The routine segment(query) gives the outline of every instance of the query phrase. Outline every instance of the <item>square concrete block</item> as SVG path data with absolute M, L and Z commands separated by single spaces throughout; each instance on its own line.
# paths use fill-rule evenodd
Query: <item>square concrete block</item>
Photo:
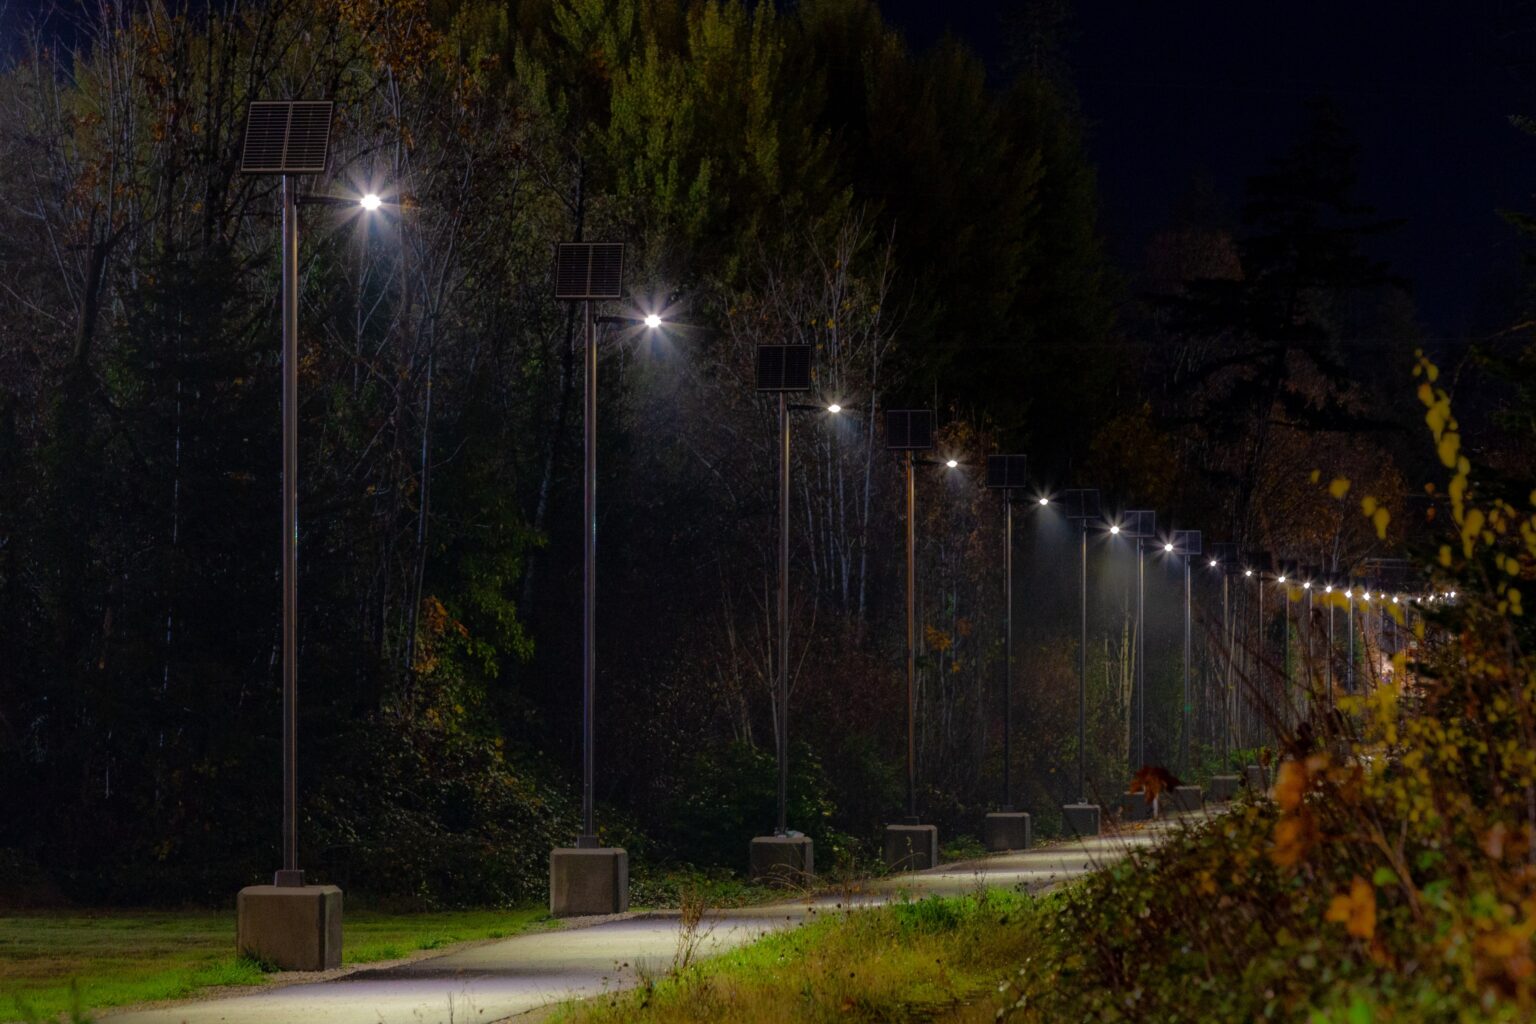
M 237 951 L 274 965 L 282 970 L 319 971 L 339 968 L 342 956 L 342 890 L 332 885 L 279 886 L 259 885 L 243 888 L 237 895 Z
M 814 856 L 813 841 L 805 835 L 773 835 L 756 837 L 751 840 L 749 862 L 751 878 L 758 880 L 766 880 L 785 885 L 799 885 L 808 883 L 814 878 Z
M 887 825 L 884 836 L 884 857 L 887 868 L 891 870 L 922 870 L 936 866 L 938 862 L 938 850 L 937 827 L 929 825 L 903 825 Z
M 628 908 L 628 864 L 626 851 L 621 848 L 555 848 L 550 854 L 550 912 L 555 917 L 602 915 L 626 912 Z
M 1198 786 L 1179 786 L 1172 791 L 1163 795 L 1160 800 L 1160 809 L 1169 813 L 1194 813 L 1202 811 L 1204 806 L 1202 788 Z
M 1235 798 L 1243 783 L 1243 777 L 1233 774 L 1226 774 L 1212 776 L 1207 797 L 1214 802 L 1228 802 Z
M 1079 837 L 1089 837 L 1099 835 L 1101 831 L 1101 809 L 1097 804 L 1067 804 L 1063 808 L 1065 829 L 1068 834 Z
M 1262 766 L 1250 763 L 1245 770 L 1245 785 L 1259 796 L 1267 796 L 1268 786 L 1268 771 Z
M 1122 795 L 1121 812 L 1122 821 L 1135 822 L 1149 820 L 1152 815 L 1152 805 L 1143 792 L 1128 792 Z
M 1029 849 L 1032 844 L 1032 834 L 1030 814 L 1023 812 L 995 812 L 985 815 L 985 845 L 988 851 L 994 852 Z

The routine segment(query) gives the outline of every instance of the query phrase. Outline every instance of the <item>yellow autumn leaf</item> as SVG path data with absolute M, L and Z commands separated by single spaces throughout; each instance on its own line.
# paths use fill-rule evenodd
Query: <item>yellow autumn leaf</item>
M 1363 878 L 1355 876 L 1352 881 L 1349 894 L 1334 895 L 1325 916 L 1328 922 L 1344 924 L 1348 933 L 1354 937 L 1367 940 L 1373 938 L 1376 924 L 1376 900 L 1374 888 Z
M 1329 491 L 1332 497 L 1340 500 L 1344 498 L 1350 489 L 1351 483 L 1347 478 L 1337 477 L 1332 480 L 1329 486 Z M 1533 494 L 1533 504 L 1536 504 L 1536 494 Z
M 1390 521 L 1390 515 L 1385 507 L 1377 507 L 1371 517 L 1379 538 L 1385 539 L 1388 525 Z

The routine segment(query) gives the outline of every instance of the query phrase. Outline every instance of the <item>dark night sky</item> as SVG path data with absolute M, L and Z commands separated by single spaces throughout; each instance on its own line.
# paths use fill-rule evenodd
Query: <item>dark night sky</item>
M 1118 266 L 1133 271 L 1148 235 L 1169 220 L 1174 204 L 1198 175 L 1210 179 L 1235 212 L 1241 201 L 1243 181 L 1286 147 L 1299 126 L 1303 101 L 1322 94 L 1341 105 L 1361 145 L 1360 197 L 1386 215 L 1407 221 L 1377 252 L 1413 282 L 1422 317 L 1432 335 L 1449 336 L 1504 324 L 1510 310 L 1497 296 L 1511 283 L 1518 261 L 1517 244 L 1498 209 L 1536 209 L 1528 181 L 1536 164 L 1536 140 L 1510 127 L 1507 114 L 1536 114 L 1536 0 L 1469 0 L 1464 3 L 1367 0 L 1080 0 L 1068 55 L 1089 126 L 1088 147 L 1101 179 L 1102 229 Z M 1003 67 L 1007 50 L 1001 15 L 1019 0 L 880 0 L 883 8 L 920 50 L 950 30 L 977 50 L 996 73 Z M 0 0 L 5 33 L 52 0 Z M 67 11 L 80 0 L 60 0 Z
M 1407 223 L 1377 251 L 1413 282 L 1422 317 L 1431 334 L 1444 336 L 1503 323 L 1510 311 L 1485 307 L 1492 290 L 1508 285 L 1518 261 L 1517 243 L 1498 209 L 1536 209 L 1529 183 L 1536 168 L 1536 139 L 1510 127 L 1507 114 L 1536 114 L 1530 65 L 1536 60 L 1536 4 L 1481 0 L 1463 4 L 1350 0 L 1276 2 L 1217 0 L 1081 0 L 1068 53 L 1089 127 L 1089 151 L 1100 175 L 1103 231 L 1120 266 L 1134 268 L 1147 236 L 1169 219 L 1174 204 L 1197 175 L 1208 176 L 1235 211 L 1241 202 L 1243 181 L 1288 145 L 1300 125 L 1302 104 L 1311 96 L 1329 96 L 1343 109 L 1360 145 L 1360 199 Z M 995 70 L 1005 58 L 1000 12 L 1012 6 L 1005 0 L 884 0 L 883 7 L 919 49 L 949 30 L 975 47 Z

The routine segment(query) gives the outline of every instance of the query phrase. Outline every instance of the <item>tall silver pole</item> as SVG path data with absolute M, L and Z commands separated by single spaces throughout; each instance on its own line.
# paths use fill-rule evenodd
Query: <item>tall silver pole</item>
M 1184 556 L 1184 620 L 1183 681 L 1183 738 L 1181 754 L 1181 771 L 1187 774 L 1189 767 L 1191 710 L 1190 681 L 1191 637 L 1191 572 L 1189 555 Z
M 595 645 L 597 506 L 597 407 L 598 375 L 597 342 L 590 301 L 583 303 L 583 329 L 585 345 L 584 430 L 584 592 L 583 619 L 583 718 L 582 722 L 583 768 L 582 806 L 583 830 L 577 845 L 583 848 L 595 848 L 599 845 L 595 825 L 594 800 L 594 741 L 596 656 Z
M 1143 540 L 1137 539 L 1138 567 L 1137 634 L 1136 706 L 1137 712 L 1137 763 L 1132 766 L 1133 772 L 1145 764 L 1144 728 L 1145 724 L 1145 648 L 1144 644 L 1146 628 L 1145 618 L 1144 589 L 1145 564 Z
M 298 868 L 296 765 L 296 650 L 297 506 L 298 252 L 297 180 L 286 174 L 282 179 L 281 303 L 282 307 L 282 382 L 281 403 L 283 456 L 282 471 L 282 562 L 283 614 L 282 627 L 283 869 L 276 874 L 275 885 L 303 886 L 303 872 Z
M 1347 596 L 1347 620 L 1346 624 L 1348 636 L 1346 684 L 1347 690 L 1351 694 L 1355 692 L 1355 636 L 1352 587 Z
M 1223 567 L 1222 607 L 1223 613 L 1223 633 L 1226 643 L 1225 673 L 1222 698 L 1222 718 L 1221 727 L 1222 749 L 1221 767 L 1224 772 L 1230 768 L 1230 745 L 1231 717 L 1233 712 L 1232 689 L 1232 680 L 1233 658 L 1235 643 L 1235 627 L 1230 618 L 1230 578 Z
M 1289 584 L 1281 583 L 1282 620 L 1282 668 L 1278 685 L 1279 698 L 1276 708 L 1275 731 L 1277 741 L 1282 723 L 1288 722 L 1292 683 L 1290 661 L 1290 627 L 1291 623 L 1289 611 Z
M 906 500 L 906 664 L 907 686 L 907 824 L 917 824 L 915 781 L 915 640 L 915 490 L 912 452 L 908 450 L 905 454 Z
M 787 836 L 788 738 L 789 687 L 789 579 L 790 431 L 789 412 L 786 393 L 779 392 L 780 452 L 781 457 L 779 507 L 780 516 L 778 613 L 780 629 L 780 648 L 778 690 L 779 710 L 778 778 L 778 799 L 776 835 Z
M 1333 664 L 1336 656 L 1334 603 L 1331 599 L 1328 603 L 1328 652 L 1326 662 L 1326 683 L 1328 698 L 1328 706 L 1331 712 L 1334 705 L 1334 679 Z
M 1003 755 L 1003 794 L 1001 811 L 1013 812 L 1011 796 L 1011 734 L 1013 717 L 1012 708 L 1012 635 L 1013 588 L 1012 579 L 1013 553 L 1013 514 L 1011 492 L 1004 489 L 1005 511 L 1005 643 L 1004 706 Z
M 1080 520 L 1081 546 L 1081 582 L 1080 599 L 1081 603 L 1079 665 L 1079 706 L 1078 727 L 1080 802 L 1086 804 L 1088 800 L 1086 784 L 1086 651 L 1087 627 L 1087 519 Z
M 1260 702 L 1268 691 L 1262 684 L 1265 673 L 1265 640 L 1263 610 L 1263 576 L 1261 570 L 1257 574 L 1257 623 L 1258 629 L 1255 665 L 1255 682 L 1254 691 Z M 1250 699 L 1250 710 L 1252 715 L 1250 740 L 1255 741 L 1262 736 L 1262 724 L 1258 720 L 1261 714 L 1262 704 Z

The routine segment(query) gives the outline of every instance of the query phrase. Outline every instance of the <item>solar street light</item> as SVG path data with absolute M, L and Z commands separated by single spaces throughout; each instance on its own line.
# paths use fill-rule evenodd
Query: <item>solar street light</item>
M 1183 563 L 1184 595 L 1183 680 L 1181 769 L 1187 776 L 1190 766 L 1190 733 L 1192 712 L 1190 678 L 1192 635 L 1191 599 L 1192 595 L 1191 560 L 1202 553 L 1202 536 L 1199 530 L 1175 530 L 1165 547 L 1165 551 L 1181 555 Z
M 1086 774 L 1086 655 L 1087 639 L 1088 531 L 1090 522 L 1103 522 L 1099 490 L 1078 488 L 1065 490 L 1059 498 L 1067 519 L 1078 526 L 1080 537 L 1080 608 L 1078 758 L 1079 803 L 1066 811 L 1070 819 L 1075 819 L 1092 828 L 1092 834 L 1098 834 L 1099 809 L 1089 801 Z M 1079 834 L 1088 834 L 1088 828 L 1079 826 Z M 1111 534 L 1118 533 L 1118 526 L 1111 526 Z
M 1005 512 L 1004 550 L 1005 584 L 1004 679 L 1002 803 L 999 810 L 1006 814 L 1013 812 L 1011 781 L 1011 740 L 1013 713 L 1012 705 L 1013 631 L 1013 492 L 1028 485 L 1028 464 L 1027 455 L 988 455 L 986 483 L 989 489 L 999 491 L 1003 496 Z M 949 464 L 952 468 L 955 464 L 952 459 Z
M 1137 653 L 1136 657 L 1135 696 L 1137 727 L 1137 745 L 1135 762 L 1131 767 L 1133 772 L 1145 764 L 1145 549 L 1148 541 L 1156 536 L 1156 516 L 1154 510 L 1130 510 L 1124 514 L 1123 524 L 1126 535 L 1137 540 L 1138 588 L 1136 627 Z
M 609 242 L 558 243 L 553 271 L 554 298 L 583 303 L 584 371 L 583 422 L 584 434 L 583 519 L 582 828 L 574 849 L 557 848 L 551 852 L 551 912 L 556 915 L 623 912 L 628 906 L 628 860 L 623 848 L 601 846 L 595 824 L 595 743 L 597 479 L 598 369 L 597 334 L 592 303 L 623 298 L 624 244 Z M 632 322 L 627 318 L 602 317 L 602 322 Z
M 1210 565 L 1222 572 L 1222 627 L 1225 650 L 1225 661 L 1223 683 L 1223 703 L 1221 719 L 1221 766 L 1223 773 L 1229 767 L 1231 722 L 1233 711 L 1233 673 L 1236 624 L 1230 617 L 1230 581 L 1242 561 L 1238 546 L 1230 541 L 1212 544 Z M 1227 779 L 1234 779 L 1233 775 L 1223 777 Z
M 282 207 L 281 284 L 282 366 L 282 556 L 283 615 L 282 632 L 283 726 L 283 868 L 275 873 L 274 886 L 304 887 L 304 872 L 298 867 L 296 753 L 297 476 L 298 284 L 298 178 L 326 172 L 334 108 L 331 101 L 259 102 L 249 104 L 241 153 L 241 170 L 244 174 L 281 176 Z
M 790 416 L 792 411 L 821 411 L 821 406 L 789 402 L 788 394 L 810 390 L 812 383 L 812 346 L 804 344 L 786 345 L 762 345 L 757 348 L 756 390 L 776 395 L 779 432 L 779 523 L 777 608 L 779 632 L 776 698 L 777 732 L 777 818 L 772 840 L 754 840 L 753 851 L 783 848 L 782 840 L 791 837 L 787 822 L 789 683 L 790 644 L 789 637 L 789 578 L 791 431 Z M 761 867 L 754 863 L 754 874 L 788 870 L 800 878 L 809 873 L 813 864 L 810 840 L 795 836 L 796 850 L 783 849 L 783 859 L 765 854 Z
M 281 579 L 282 586 L 281 666 L 282 686 L 282 868 L 274 872 L 273 893 L 254 887 L 242 891 L 237 901 L 237 943 L 241 952 L 262 956 L 287 969 L 313 970 L 340 966 L 342 894 L 336 887 L 306 886 L 298 857 L 296 745 L 297 721 L 297 542 L 298 320 L 299 178 L 326 172 L 334 108 L 330 101 L 255 102 L 248 105 L 239 169 L 245 174 L 281 176 L 282 215 L 280 256 L 282 475 Z M 294 929 L 313 941 L 302 955 L 282 935 Z
M 914 453 L 933 448 L 934 413 L 928 409 L 896 409 L 885 411 L 886 448 L 903 454 L 906 496 L 905 536 L 906 556 L 906 596 L 907 752 L 907 813 L 905 825 L 917 825 L 915 771 L 915 513 Z

